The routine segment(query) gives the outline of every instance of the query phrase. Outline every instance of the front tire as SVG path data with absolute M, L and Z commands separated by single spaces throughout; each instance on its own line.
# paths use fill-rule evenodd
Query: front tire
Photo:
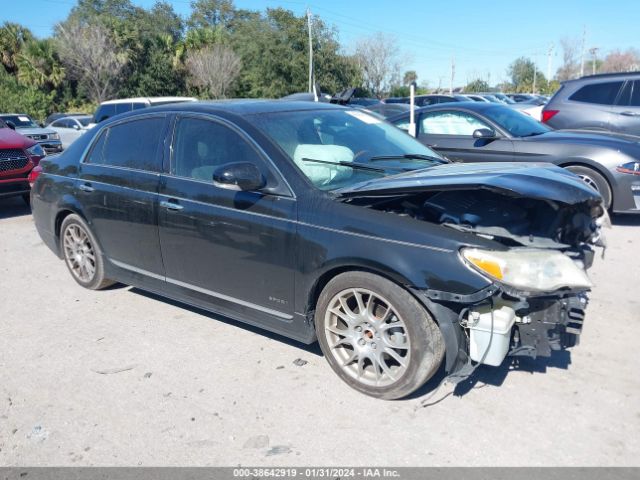
M 316 307 L 315 318 L 316 333 L 322 350 L 330 365 L 340 378 L 353 388 L 370 396 L 389 400 L 405 397 L 419 388 L 435 374 L 444 356 L 444 342 L 438 327 L 428 312 L 408 292 L 389 280 L 367 272 L 347 272 L 334 277 L 322 291 Z
M 81 217 L 75 214 L 70 214 L 63 220 L 60 231 L 60 247 L 66 264 L 72 276 L 76 282 L 87 289 L 96 290 L 105 288 L 115 283 L 104 276 L 104 262 L 102 253 L 95 239 L 88 226 Z
M 566 167 L 566 169 L 577 175 L 589 186 L 602 195 L 604 208 L 608 210 L 611 206 L 612 200 L 612 191 L 606 179 L 600 173 L 589 167 L 577 165 L 573 165 Z

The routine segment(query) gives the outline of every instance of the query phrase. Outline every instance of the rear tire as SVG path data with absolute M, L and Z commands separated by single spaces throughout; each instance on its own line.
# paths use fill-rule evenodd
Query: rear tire
M 60 231 L 60 246 L 62 255 L 71 274 L 76 282 L 87 289 L 96 290 L 102 289 L 114 284 L 115 282 L 105 277 L 103 256 L 99 246 L 85 221 L 79 216 L 75 214 L 70 214 L 63 220 Z
M 332 279 L 323 290 L 317 303 L 315 315 L 315 327 L 320 346 L 329 364 L 342 380 L 354 389 L 371 396 L 389 400 L 405 397 L 419 388 L 435 374 L 444 356 L 444 342 L 439 328 L 425 308 L 408 292 L 391 281 L 370 273 L 354 271 L 341 274 Z
M 571 165 L 566 167 L 566 169 L 577 175 L 589 186 L 598 192 L 603 197 L 603 205 L 607 210 L 611 207 L 612 199 L 612 191 L 605 177 L 593 169 L 592 168 L 578 165 Z

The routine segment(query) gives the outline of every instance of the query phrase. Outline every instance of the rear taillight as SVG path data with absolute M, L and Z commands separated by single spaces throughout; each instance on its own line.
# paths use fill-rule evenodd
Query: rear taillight
M 560 111 L 557 110 L 543 110 L 542 113 L 542 123 L 546 123 L 552 118 Z
M 38 177 L 42 171 L 42 168 L 39 164 L 32 169 L 28 175 L 28 182 L 32 188 L 34 184 Z

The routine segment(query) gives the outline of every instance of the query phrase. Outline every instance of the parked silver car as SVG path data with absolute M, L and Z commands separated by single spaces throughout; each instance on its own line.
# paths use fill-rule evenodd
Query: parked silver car
M 39 143 L 48 155 L 61 152 L 63 149 L 59 134 L 53 130 L 44 128 L 38 125 L 29 115 L 23 114 L 0 114 L 0 118 L 11 128 L 15 130 L 19 133 Z
M 585 129 L 614 132 L 635 135 L 640 135 L 640 72 L 627 73 L 599 74 L 565 82 L 543 109 L 542 116 L 542 121 L 555 129 Z
M 73 116 L 69 116 L 57 119 L 46 127 L 58 133 L 63 146 L 65 149 L 76 140 L 90 128 L 89 126 L 93 118 L 91 115 L 77 115 Z

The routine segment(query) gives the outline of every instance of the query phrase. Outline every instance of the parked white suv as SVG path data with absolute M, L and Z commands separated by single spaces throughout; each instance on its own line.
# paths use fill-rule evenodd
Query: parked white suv
M 139 97 L 113 100 L 102 102 L 96 111 L 93 117 L 93 122 L 89 126 L 93 126 L 98 123 L 118 114 L 125 113 L 130 111 L 149 107 L 174 103 L 188 102 L 197 101 L 197 99 L 190 97 Z

